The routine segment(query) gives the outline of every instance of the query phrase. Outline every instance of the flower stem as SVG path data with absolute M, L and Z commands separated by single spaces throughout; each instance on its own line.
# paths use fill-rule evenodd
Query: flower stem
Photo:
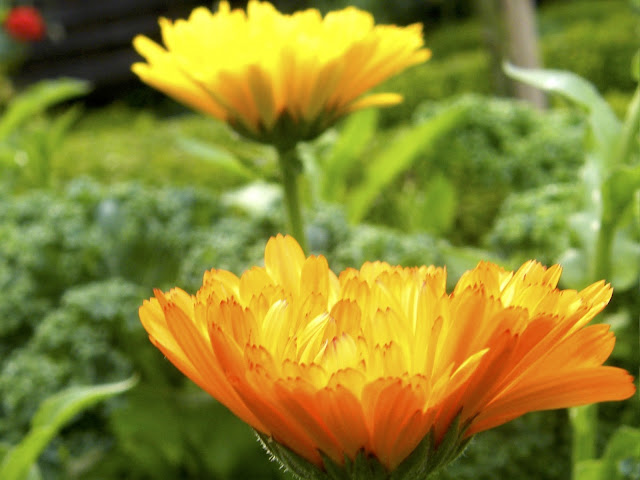
M 572 476 L 573 480 L 577 480 L 578 465 L 581 461 L 596 459 L 596 443 L 598 420 L 598 404 L 593 404 L 579 407 L 575 407 L 570 410 L 570 420 L 572 428 Z
M 593 404 L 571 409 L 570 414 L 573 434 L 572 449 L 573 474 L 575 479 L 578 463 L 596 458 L 596 444 L 598 421 L 598 404 Z M 612 257 L 615 234 L 619 219 L 620 212 L 609 209 L 603 209 L 602 216 L 596 242 L 593 262 L 590 274 L 589 282 L 593 282 L 610 279 L 612 271 Z M 635 93 L 630 106 L 618 140 L 617 147 L 613 152 L 609 165 L 624 165 L 629 163 L 629 159 L 640 124 L 640 86 Z
M 281 173 L 281 178 L 284 189 L 285 199 L 291 233 L 298 242 L 305 253 L 307 253 L 307 244 L 301 212 L 301 208 L 299 196 L 299 187 L 298 182 L 302 169 L 302 165 L 298 157 L 295 147 L 285 150 L 278 150 L 278 156 Z

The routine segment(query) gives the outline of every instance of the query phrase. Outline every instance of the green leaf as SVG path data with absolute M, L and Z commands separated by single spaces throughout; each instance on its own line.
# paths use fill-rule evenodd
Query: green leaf
M 379 113 L 378 109 L 371 108 L 362 110 L 349 116 L 345 122 L 338 139 L 330 153 L 324 161 L 322 168 L 322 178 L 321 195 L 324 200 L 331 202 L 339 199 L 346 189 L 346 179 L 350 171 L 360 158 L 363 152 L 375 134 L 378 123 Z
M 24 439 L 6 454 L 0 466 L 0 479 L 5 480 L 21 480 L 39 478 L 30 472 L 40 454 L 63 426 L 71 420 L 75 415 L 101 401 L 132 388 L 137 382 L 137 378 L 133 377 L 124 381 L 103 385 L 83 387 L 73 387 L 51 396 L 42 403 L 33 418 L 31 429 Z
M 598 158 L 602 167 L 616 146 L 621 129 L 621 125 L 617 117 L 608 104 L 600 95 L 596 89 L 590 82 L 571 72 L 555 70 L 522 69 L 506 62 L 502 67 L 508 76 L 522 82 L 550 92 L 557 93 L 561 95 L 585 109 L 589 114 L 588 118 L 598 154 Z
M 71 127 L 79 118 L 83 114 L 83 109 L 81 105 L 73 105 L 54 119 L 48 127 L 47 130 L 47 145 L 48 151 L 52 154 L 57 151 Z
M 622 426 L 618 428 L 609 441 L 606 447 L 602 458 L 595 460 L 591 459 L 578 462 L 575 469 L 574 477 L 578 480 L 622 480 L 625 478 L 631 478 L 625 472 L 621 471 L 626 462 L 640 463 L 640 429 L 627 426 Z
M 573 478 L 577 480 L 611 480 L 604 477 L 602 472 L 604 471 L 603 466 L 603 462 L 600 460 L 585 460 L 580 462 L 575 466 L 575 470 L 573 473 Z
M 557 259 L 557 263 L 562 266 L 562 271 L 561 284 L 566 288 L 581 289 L 585 287 L 589 284 L 588 267 L 589 263 L 583 249 L 569 248 Z
M 625 460 L 631 459 L 640 462 L 640 429 L 627 426 L 621 426 L 616 431 L 608 442 L 602 459 L 603 463 L 603 470 L 601 480 L 610 480 L 616 478 L 623 478 L 619 471 L 619 464 Z
M 0 141 L 4 139 L 20 126 L 31 119 L 34 116 L 43 112 L 52 106 L 78 96 L 87 94 L 90 90 L 90 84 L 86 81 L 74 79 L 59 79 L 55 80 L 44 80 L 30 87 L 14 99 L 12 101 L 3 115 L 0 121 Z
M 640 188 L 640 165 L 631 166 L 623 165 L 619 165 L 605 181 L 602 187 L 603 207 L 604 209 L 603 218 L 612 220 L 619 219 L 624 210 L 630 205 L 634 195 Z
M 424 201 L 420 201 L 421 210 L 414 213 L 420 217 L 420 228 L 435 235 L 441 235 L 447 232 L 452 228 L 457 212 L 457 197 L 455 188 L 450 180 L 441 174 L 436 174 L 429 182 L 426 187 L 423 195 Z
M 243 180 L 247 180 L 254 179 L 256 176 L 254 172 L 240 162 L 238 158 L 228 151 L 220 147 L 193 139 L 185 138 L 177 138 L 178 144 L 182 149 L 191 154 L 217 166 L 222 172 L 239 178 Z
M 420 153 L 456 126 L 466 109 L 464 106 L 456 105 L 441 112 L 424 122 L 405 131 L 367 165 L 364 180 L 353 192 L 347 200 L 347 210 L 350 221 L 354 223 L 361 221 L 368 211 L 375 197 L 401 173 L 411 166 Z
M 612 275 L 610 281 L 616 291 L 625 291 L 637 284 L 640 272 L 640 244 L 632 239 L 625 231 L 620 230 L 615 237 L 613 245 L 612 266 Z

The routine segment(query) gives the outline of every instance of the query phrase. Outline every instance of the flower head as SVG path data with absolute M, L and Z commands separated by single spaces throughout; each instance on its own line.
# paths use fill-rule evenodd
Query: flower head
M 182 372 L 264 436 L 270 437 L 320 468 L 329 460 L 341 466 L 362 452 L 376 459 L 388 471 L 395 470 L 428 435 L 433 438 L 434 451 L 452 432 L 459 443 L 477 433 L 509 421 L 528 412 L 629 398 L 634 392 L 632 377 L 624 370 L 602 365 L 613 349 L 615 339 L 606 324 L 586 325 L 607 305 L 613 290 L 602 281 L 579 291 L 557 289 L 561 267 L 546 268 L 531 260 L 514 273 L 484 262 L 462 276 L 452 293 L 446 293 L 446 270 L 435 267 L 406 268 L 375 262 L 334 275 L 323 256 L 305 257 L 294 238 L 278 236 L 266 243 L 265 266 L 252 268 L 239 277 L 224 270 L 205 272 L 203 286 L 194 297 L 177 288 L 165 293 L 159 291 L 140 308 L 140 318 L 152 341 Z
M 13 7 L 8 13 L 4 21 L 4 27 L 11 37 L 19 41 L 25 42 L 42 40 L 46 32 L 46 25 L 39 11 L 33 7 L 25 6 Z
M 222 1 L 216 14 L 203 7 L 194 9 L 188 20 L 160 20 L 164 48 L 143 36 L 134 38 L 134 47 L 148 62 L 134 64 L 132 69 L 143 81 L 188 105 L 227 122 L 237 130 L 261 141 L 273 143 L 285 136 L 293 136 L 297 141 L 313 138 L 348 112 L 369 106 L 396 104 L 402 99 L 397 94 L 378 94 L 360 98 L 364 92 L 408 67 L 428 59 L 430 52 L 423 48 L 422 27 L 418 23 L 404 28 L 393 26 L 376 26 L 370 14 L 352 7 L 329 13 L 323 18 L 317 10 L 311 9 L 290 15 L 281 14 L 270 3 L 250 0 L 246 11 L 231 10 L 228 2 Z

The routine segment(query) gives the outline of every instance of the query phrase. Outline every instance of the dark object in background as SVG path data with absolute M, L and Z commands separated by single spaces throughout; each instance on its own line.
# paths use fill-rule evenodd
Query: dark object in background
M 131 64 L 140 59 L 131 46 L 131 42 L 135 35 L 141 33 L 157 40 L 161 36 L 157 20 L 161 16 L 174 19 L 187 16 L 194 7 L 204 2 L 196 0 L 106 0 L 41 0 L 34 2 L 34 6 L 40 10 L 47 24 L 48 34 L 42 41 L 33 43 L 27 60 L 13 78 L 15 85 L 21 87 L 45 78 L 72 77 L 89 80 L 95 87 L 89 101 L 100 103 L 115 99 L 133 87 L 142 86 L 130 71 Z

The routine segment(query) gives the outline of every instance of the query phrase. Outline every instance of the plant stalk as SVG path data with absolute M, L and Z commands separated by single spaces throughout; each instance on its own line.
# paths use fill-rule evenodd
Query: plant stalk
M 570 415 L 573 433 L 572 450 L 572 458 L 574 477 L 579 462 L 596 458 L 597 451 L 596 444 L 598 420 L 598 404 L 590 405 L 571 409 Z M 612 253 L 616 227 L 619 218 L 606 218 L 618 212 L 608 212 L 604 208 L 596 243 L 593 267 L 591 271 L 592 277 L 590 281 L 609 280 L 612 272 Z M 611 165 L 628 164 L 628 158 L 631 153 L 640 124 L 640 86 L 636 91 L 630 105 L 612 160 Z
M 617 147 L 615 151 L 615 156 L 614 161 L 619 164 L 629 164 L 629 158 L 634 146 L 640 126 L 640 86 L 638 86 L 628 108 L 626 117 L 621 132 Z
M 281 180 L 283 185 L 285 201 L 289 221 L 290 231 L 305 253 L 307 253 L 307 244 L 301 212 L 301 208 L 299 192 L 299 181 L 302 171 L 302 165 L 297 155 L 295 146 L 287 150 L 278 150 L 278 157 L 281 173 Z

